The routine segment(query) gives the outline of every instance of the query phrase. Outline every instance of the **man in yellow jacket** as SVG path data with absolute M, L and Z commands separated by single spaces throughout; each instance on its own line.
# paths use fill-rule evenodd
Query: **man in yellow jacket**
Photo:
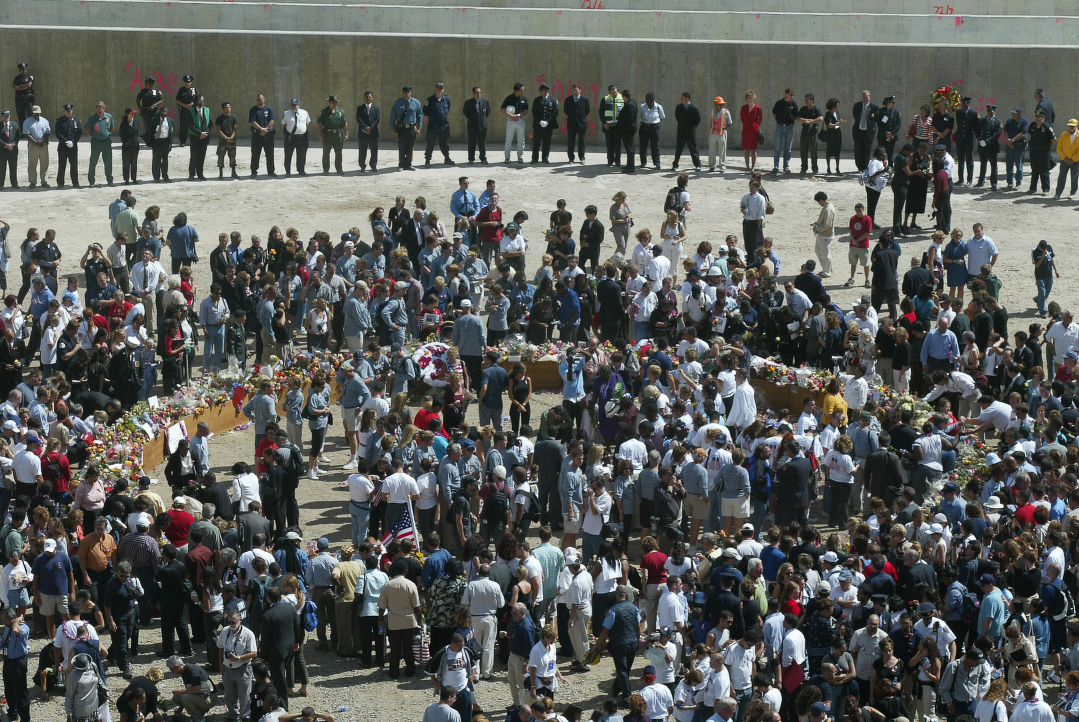
M 1079 189 L 1079 120 L 1073 118 L 1069 120 L 1066 132 L 1062 133 L 1057 142 L 1057 149 L 1061 162 L 1058 178 L 1055 197 L 1058 201 L 1061 198 L 1067 178 L 1070 174 L 1071 182 L 1070 195 L 1074 196 Z

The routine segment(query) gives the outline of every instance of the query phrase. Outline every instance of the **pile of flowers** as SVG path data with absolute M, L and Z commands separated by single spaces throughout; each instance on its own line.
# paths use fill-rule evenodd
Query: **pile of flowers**
M 419 346 L 412 354 L 412 358 L 420 370 L 420 380 L 431 387 L 445 387 L 448 383 L 448 375 L 450 370 L 447 358 L 449 348 L 447 344 L 435 341 Z
M 818 392 L 822 391 L 834 375 L 826 370 L 807 367 L 790 367 L 773 358 L 754 356 L 751 360 L 752 373 L 754 377 L 773 382 L 778 386 L 794 386 Z
M 273 357 L 268 365 L 253 367 L 246 372 L 236 367 L 215 375 L 208 375 L 193 379 L 170 397 L 159 397 L 159 404 L 152 409 L 146 401 L 138 402 L 113 424 L 100 430 L 89 449 L 89 462 L 100 470 L 107 491 L 111 492 L 114 482 L 121 477 L 135 483 L 144 474 L 143 453 L 146 444 L 164 433 L 164 429 L 187 416 L 204 413 L 214 408 L 228 404 L 238 396 L 242 399 L 248 393 L 256 393 L 260 379 L 273 378 L 280 387 L 293 378 L 306 380 L 319 368 L 332 375 L 347 356 L 327 353 L 302 353 L 285 362 Z M 84 476 L 82 471 L 72 485 L 72 491 Z

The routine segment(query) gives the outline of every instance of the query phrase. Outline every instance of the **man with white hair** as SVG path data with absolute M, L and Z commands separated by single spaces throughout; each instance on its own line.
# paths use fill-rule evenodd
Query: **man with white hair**
M 589 648 L 589 631 L 592 614 L 591 596 L 594 588 L 591 574 L 582 569 L 580 556 L 575 548 L 567 548 L 564 553 L 567 567 L 572 575 L 566 595 L 570 614 L 568 624 L 574 659 L 574 665 L 583 671 L 589 671 L 592 667 L 583 660 Z
M 707 718 L 707 722 L 728 722 L 734 717 L 740 704 L 732 697 L 726 696 L 715 700 L 714 706 L 715 713 Z

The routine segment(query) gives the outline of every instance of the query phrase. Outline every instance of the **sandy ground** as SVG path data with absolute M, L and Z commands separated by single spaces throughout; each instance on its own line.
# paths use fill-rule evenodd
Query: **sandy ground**
M 390 208 L 396 195 L 427 197 L 428 207 L 450 220 L 448 205 L 459 175 L 468 174 L 478 195 L 488 177 L 496 180 L 506 215 L 525 209 L 532 218 L 525 226 L 525 237 L 539 239 L 557 199 L 565 198 L 579 228 L 586 204 L 595 203 L 604 218 L 613 193 L 624 189 L 636 221 L 635 231 L 649 226 L 658 238 L 664 197 L 678 173 L 670 171 L 671 157 L 663 156 L 663 171 L 646 170 L 629 177 L 601 164 L 602 152 L 592 152 L 587 166 L 567 165 L 563 152 L 552 153 L 553 165 L 466 165 L 464 150 L 454 147 L 455 169 L 440 165 L 410 173 L 395 170 L 396 148 L 384 140 L 379 175 L 356 172 L 355 145 L 347 149 L 345 175 L 283 178 L 282 150 L 278 149 L 278 178 L 249 178 L 247 148 L 239 150 L 241 180 L 159 183 L 145 182 L 133 187 L 139 211 L 158 204 L 164 225 L 181 210 L 201 235 L 200 254 L 204 260 L 195 269 L 202 299 L 210 281 L 206 261 L 220 231 L 265 235 L 273 225 L 298 227 L 304 240 L 320 229 L 336 238 L 351 226 L 363 228 L 363 240 L 370 240 L 366 217 L 378 204 Z M 1043 237 L 1055 246 L 1062 276 L 1051 297 L 1066 307 L 1079 302 L 1079 286 L 1071 281 L 1078 241 L 1066 233 L 1077 203 L 1004 192 L 990 193 L 960 187 L 953 198 L 953 222 L 969 236 L 971 224 L 980 221 L 1001 250 L 996 274 L 1003 279 L 1002 298 L 1012 317 L 1012 329 L 1023 328 L 1034 318 L 1030 249 Z M 15 259 L 9 272 L 9 289 L 18 289 L 18 247 L 28 227 L 54 228 L 63 253 L 62 274 L 79 274 L 78 261 L 89 242 L 109 243 L 108 205 L 119 194 L 120 184 L 113 188 L 55 189 L 56 156 L 49 171 L 54 188 L 3 192 L 1 217 L 12 225 L 8 243 Z M 385 675 L 316 650 L 312 642 L 306 652 L 311 678 L 311 702 L 319 711 L 334 712 L 340 705 L 351 707 L 338 720 L 417 721 L 432 700 L 430 684 L 420 679 L 393 685 Z M 796 176 L 764 179 L 776 210 L 766 228 L 783 263 L 781 276 L 789 275 L 814 254 L 810 224 L 819 212 L 812 195 L 823 189 L 835 202 L 840 220 L 852 216 L 854 203 L 866 200 L 847 158 L 845 176 L 800 179 Z M 727 233 L 741 234 L 738 202 L 748 185 L 744 170 L 691 175 L 692 212 L 688 223 L 690 253 L 702 239 L 718 246 Z M 307 539 L 328 536 L 335 546 L 348 539 L 343 438 L 339 428 L 330 436 L 328 450 L 334 474 L 302 485 L 301 520 Z M 591 673 L 569 675 L 570 683 L 559 696 L 559 709 L 571 700 L 594 710 L 609 690 L 614 668 L 606 658 Z M 223 435 L 211 441 L 212 466 L 220 474 L 238 459 L 249 460 L 254 438 L 250 430 Z M 499 721 L 510 700 L 503 669 L 494 683 L 480 683 L 476 699 Z M 836 273 L 826 284 L 836 302 L 848 307 L 864 289 L 841 289 L 846 270 L 845 236 L 834 253 Z M 156 626 L 143 632 L 143 651 L 133 666 L 137 674 L 162 661 L 156 655 L 159 636 Z M 928 231 L 905 241 L 903 268 L 928 246 Z M 60 701 L 41 705 L 35 700 L 33 717 L 60 719 Z M 172 152 L 172 177 L 186 178 L 187 150 Z M 533 242 L 528 253 L 529 277 L 537 265 L 545 244 Z M 560 398 L 551 393 L 534 399 L 534 417 Z M 880 204 L 886 224 L 891 211 L 891 192 L 885 191 Z M 140 155 L 140 177 L 149 178 L 149 152 Z M 312 147 L 307 170 L 319 167 L 321 152 Z M 124 686 L 118 674 L 108 680 L 115 697 Z M 500 140 L 491 143 L 490 158 L 501 158 Z M 164 693 L 180 686 L 170 675 L 162 685 Z M 212 148 L 206 176 L 216 176 Z M 26 185 L 24 160 L 19 169 L 20 183 Z M 83 183 L 89 147 L 83 147 Z M 615 251 L 612 242 L 603 257 Z M 770 157 L 761 164 L 771 169 Z

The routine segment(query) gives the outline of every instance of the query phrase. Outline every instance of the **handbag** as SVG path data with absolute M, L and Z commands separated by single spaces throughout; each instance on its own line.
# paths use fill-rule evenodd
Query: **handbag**
M 758 130 L 757 139 L 758 145 L 762 145 L 764 142 L 764 135 L 763 131 Z
M 827 134 L 826 136 L 827 130 L 823 129 L 819 131 L 817 136 L 818 140 L 827 142 Z
M 770 215 L 774 214 L 775 210 L 773 205 L 770 200 L 766 200 L 766 215 Z
M 430 659 L 430 637 L 425 626 L 420 632 L 413 636 L 413 654 L 416 664 L 426 665 Z

